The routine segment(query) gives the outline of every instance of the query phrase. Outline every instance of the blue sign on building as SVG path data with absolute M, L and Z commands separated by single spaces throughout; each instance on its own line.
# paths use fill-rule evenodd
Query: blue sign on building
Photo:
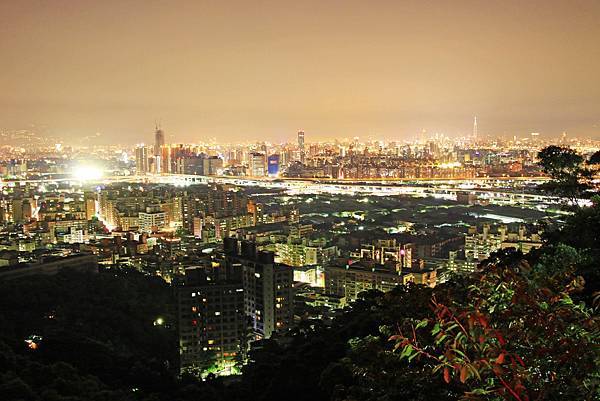
M 274 176 L 278 175 L 279 171 L 279 154 L 274 154 L 276 155 L 272 155 L 268 156 L 267 165 L 268 163 L 268 175 L 270 176 Z

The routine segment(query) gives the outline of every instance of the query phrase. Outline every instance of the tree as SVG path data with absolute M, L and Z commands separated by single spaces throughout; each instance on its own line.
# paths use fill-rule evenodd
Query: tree
M 600 322 L 591 309 L 584 304 L 575 304 L 570 295 L 582 290 L 583 282 L 576 274 L 576 265 L 582 259 L 574 248 L 559 245 L 535 260 L 518 259 L 502 253 L 494 257 L 477 273 L 466 297 L 457 297 L 443 302 L 434 296 L 431 300 L 432 315 L 421 320 L 407 319 L 400 322 L 396 333 L 389 337 L 399 351 L 400 358 L 412 364 L 426 360 L 433 364 L 431 372 L 439 374 L 446 383 L 458 383 L 465 386 L 465 397 L 473 399 L 542 400 L 556 400 L 571 399 L 592 400 L 599 396 L 600 352 L 596 346 L 600 338 Z
M 589 158 L 587 163 L 590 165 L 596 165 L 600 164 L 600 151 L 597 151 Z
M 593 175 L 592 171 L 586 167 L 584 157 L 571 148 L 552 145 L 541 150 L 538 154 L 539 163 L 542 168 L 542 171 L 551 177 L 551 181 L 541 185 L 540 188 L 545 191 L 559 196 L 568 200 L 573 207 L 578 205 L 578 199 L 589 197 L 589 190 L 593 188 L 591 182 Z

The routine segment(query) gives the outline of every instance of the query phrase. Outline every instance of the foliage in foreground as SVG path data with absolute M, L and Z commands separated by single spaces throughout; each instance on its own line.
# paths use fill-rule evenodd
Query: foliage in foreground
M 573 257 L 577 253 L 574 249 L 562 245 L 546 251 L 532 267 L 526 259 L 509 255 L 497 256 L 488 262 L 482 271 L 476 275 L 464 301 L 456 299 L 447 304 L 432 299 L 433 316 L 414 322 L 407 322 L 390 338 L 401 352 L 401 358 L 410 361 L 423 358 L 432 363 L 432 373 L 441 373 L 445 382 L 458 381 L 467 387 L 463 397 L 473 399 L 484 397 L 488 399 L 500 398 L 516 400 L 591 399 L 600 396 L 598 381 L 599 356 L 597 346 L 599 339 L 598 320 L 590 308 L 573 302 L 571 294 L 582 290 L 582 279 L 574 275 Z M 549 264 L 559 261 L 556 265 L 566 262 L 563 269 Z

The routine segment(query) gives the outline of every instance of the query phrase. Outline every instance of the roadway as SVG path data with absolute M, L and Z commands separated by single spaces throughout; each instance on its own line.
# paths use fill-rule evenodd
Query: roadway
M 547 205 L 559 203 L 559 198 L 539 194 L 523 192 L 526 186 L 548 180 L 544 177 L 490 177 L 435 179 L 428 178 L 416 179 L 374 179 L 364 180 L 313 178 L 289 178 L 210 176 L 169 174 L 160 175 L 126 176 L 106 176 L 98 179 L 82 180 L 71 177 L 56 178 L 26 179 L 0 182 L 0 187 L 22 185 L 42 185 L 65 182 L 91 186 L 115 183 L 145 183 L 168 184 L 179 186 L 214 183 L 241 186 L 253 186 L 262 188 L 283 190 L 291 195 L 302 194 L 340 194 L 360 196 L 396 196 L 400 195 L 415 196 L 427 196 L 455 200 L 458 192 L 468 191 L 476 195 L 479 199 L 488 201 L 495 204 L 526 205 L 530 207 L 542 203 Z

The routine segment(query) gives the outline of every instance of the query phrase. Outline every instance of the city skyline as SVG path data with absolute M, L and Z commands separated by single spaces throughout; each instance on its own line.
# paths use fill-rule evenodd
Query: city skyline
M 0 128 L 25 129 L 34 124 L 46 133 L 72 139 L 102 134 L 93 140 L 101 143 L 150 141 L 154 119 L 162 120 L 168 142 L 193 142 L 210 139 L 238 141 L 254 138 L 276 142 L 292 141 L 296 130 L 305 130 L 310 141 L 356 136 L 390 140 L 409 140 L 424 131 L 454 136 L 471 134 L 476 115 L 479 135 L 525 135 L 536 131 L 547 137 L 558 137 L 564 131 L 573 136 L 599 137 L 600 121 L 597 112 L 600 101 L 600 53 L 594 39 L 600 36 L 600 4 L 590 1 L 568 2 L 505 2 L 494 4 L 463 1 L 446 3 L 386 2 L 276 3 L 272 2 L 215 4 L 188 2 L 161 4 L 153 2 L 85 2 L 55 1 L 44 4 L 24 1 L 0 4 L 0 51 L 4 63 L 0 99 Z
M 592 400 L 600 396 L 600 230 L 600 0 L 333 0 L 325 1 L 103 0 L 4 0 L 0 8 L 0 401 L 274 401 L 477 400 L 481 401 Z

